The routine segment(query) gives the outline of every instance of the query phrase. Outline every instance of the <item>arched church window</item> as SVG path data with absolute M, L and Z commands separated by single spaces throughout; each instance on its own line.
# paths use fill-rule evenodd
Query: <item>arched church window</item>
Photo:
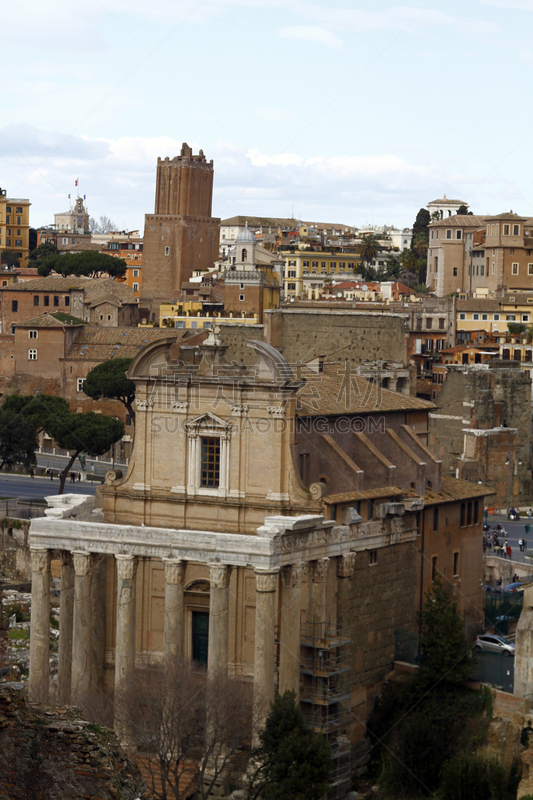
M 247 260 L 247 251 L 244 247 L 242 250 L 241 257 L 241 261 L 243 261 L 243 262 Z

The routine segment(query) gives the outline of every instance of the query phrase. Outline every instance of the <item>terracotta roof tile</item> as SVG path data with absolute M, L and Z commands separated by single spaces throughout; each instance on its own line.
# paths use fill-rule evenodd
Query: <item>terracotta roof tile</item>
M 45 327 L 54 328 L 59 328 L 75 326 L 88 325 L 85 321 L 63 312 L 51 312 L 20 323 L 16 323 L 15 328 L 41 328 Z
M 324 503 L 330 505 L 339 503 L 363 500 L 368 499 L 376 499 L 384 497 L 398 497 L 406 494 L 406 490 L 393 485 L 392 487 L 383 487 L 360 491 L 347 492 L 329 495 L 322 498 Z
M 435 407 L 433 403 L 411 396 L 381 388 L 376 382 L 361 377 L 351 363 L 324 363 L 322 373 L 316 373 L 304 366 L 299 373 L 306 382 L 297 393 L 297 413 L 301 416 L 334 415 L 361 413 L 384 412 L 399 410 L 431 409 Z
M 425 505 L 434 505 L 439 503 L 457 501 L 455 500 L 482 498 L 496 494 L 497 493 L 486 486 L 457 479 L 447 475 L 442 475 L 441 492 L 437 493 L 427 490 L 424 496 Z
M 112 327 L 86 326 L 79 334 L 76 341 L 72 346 L 66 358 L 70 360 L 103 361 L 113 358 L 133 358 L 145 347 L 149 344 L 160 339 L 167 338 L 174 335 L 178 338 L 185 338 L 191 333 L 185 330 L 145 327 L 141 328 L 129 327 Z

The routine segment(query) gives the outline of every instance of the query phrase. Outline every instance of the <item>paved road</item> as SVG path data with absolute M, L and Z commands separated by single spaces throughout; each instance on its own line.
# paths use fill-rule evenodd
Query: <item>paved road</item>
M 533 531 L 533 520 L 528 520 L 527 516 L 515 522 L 506 520 L 506 515 L 491 515 L 488 519 L 488 523 L 494 529 L 499 522 L 505 530 L 507 534 L 499 537 L 502 544 L 506 538 L 512 549 L 512 560 L 515 561 L 529 564 L 533 563 Z M 526 539 L 528 544 L 528 548 L 526 552 L 520 552 L 518 542 L 521 537 Z M 528 523 L 531 529 L 529 535 L 525 531 L 525 527 Z M 490 555 L 496 555 L 492 549 Z
M 4 504 L 1 499 L 7 497 L 16 497 L 26 499 L 33 499 L 42 498 L 48 495 L 57 494 L 59 489 L 59 481 L 56 477 L 52 482 L 49 478 L 39 477 L 32 479 L 28 476 L 20 475 L 9 475 L 0 474 L 0 508 L 3 508 Z M 82 494 L 94 494 L 96 486 L 93 482 L 84 482 L 72 484 L 68 481 L 65 485 L 65 493 L 70 492 Z

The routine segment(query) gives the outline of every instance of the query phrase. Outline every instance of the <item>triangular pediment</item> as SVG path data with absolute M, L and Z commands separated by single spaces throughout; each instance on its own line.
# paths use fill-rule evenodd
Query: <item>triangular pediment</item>
M 231 431 L 232 425 L 224 420 L 209 412 L 207 412 L 189 421 L 185 425 L 186 429 L 190 431 L 195 431 L 199 432 L 204 431 L 215 431 L 226 432 Z

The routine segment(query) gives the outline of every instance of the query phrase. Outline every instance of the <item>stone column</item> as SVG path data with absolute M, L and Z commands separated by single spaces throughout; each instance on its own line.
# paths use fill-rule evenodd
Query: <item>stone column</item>
M 354 572 L 356 555 L 355 553 L 348 553 L 336 558 L 337 566 L 337 628 L 342 630 L 353 626 L 353 612 L 351 598 L 352 577 Z
M 91 593 L 92 567 L 93 557 L 91 553 L 83 551 L 72 551 L 75 574 L 73 626 L 71 703 L 82 705 L 87 701 L 90 693 L 96 689 L 92 684 L 93 675 L 92 640 L 92 606 Z
M 136 586 L 135 579 L 137 567 L 137 560 L 135 556 L 118 554 L 115 557 L 117 568 L 117 612 L 116 635 L 115 672 L 115 687 L 117 687 L 126 675 L 135 665 L 135 618 Z
M 280 637 L 279 692 L 282 696 L 285 691 L 295 691 L 298 700 L 300 681 L 300 635 L 301 621 L 300 616 L 301 594 L 301 585 L 304 563 L 286 566 L 281 569 L 281 614 Z
M 329 558 L 323 558 L 309 563 L 309 569 L 308 603 L 307 614 L 307 624 L 311 623 L 314 629 L 314 635 L 321 636 L 326 620 L 326 584 L 327 572 L 329 564 Z
M 210 572 L 210 600 L 209 623 L 208 656 L 208 674 L 213 675 L 223 669 L 227 675 L 228 660 L 229 614 L 229 583 L 231 572 L 231 566 L 218 564 L 209 564 Z
M 184 620 L 184 581 L 186 562 L 178 559 L 164 558 L 163 561 L 165 569 L 165 599 L 164 622 L 164 653 L 165 657 L 183 656 Z
M 106 636 L 106 582 L 107 558 L 104 554 L 95 557 L 92 575 L 91 597 L 92 609 L 92 662 L 93 678 L 97 686 L 103 690 L 104 686 L 104 671 Z
M 71 698 L 72 653 L 73 631 L 74 593 L 75 573 L 72 556 L 69 551 L 61 551 L 61 579 L 60 602 L 59 635 L 58 670 L 58 699 L 61 704 L 70 704 Z
M 31 699 L 47 703 L 49 695 L 49 683 L 50 603 L 50 553 L 47 549 L 39 548 L 31 548 L 32 591 L 31 610 L 30 642 L 29 685 L 29 695 Z
M 261 721 L 268 715 L 270 703 L 274 698 L 275 638 L 275 596 L 279 569 L 264 570 L 256 569 L 255 573 L 256 581 L 256 609 L 255 632 L 254 671 L 254 703 Z

